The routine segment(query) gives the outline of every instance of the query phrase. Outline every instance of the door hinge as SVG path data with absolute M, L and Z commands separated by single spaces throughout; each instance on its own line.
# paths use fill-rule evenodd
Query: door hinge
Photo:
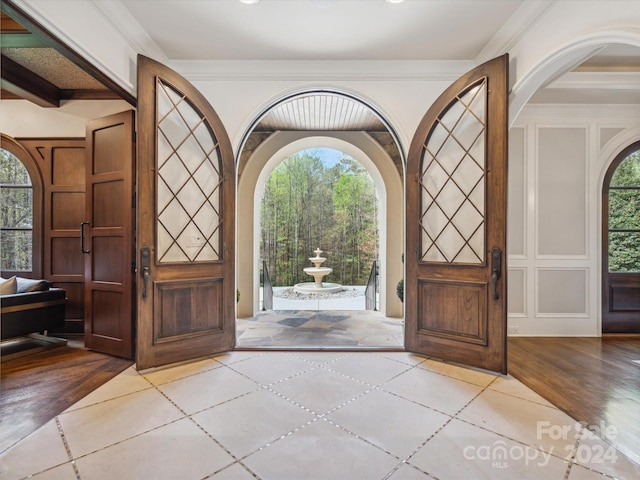
M 135 192 L 132 196 L 132 202 L 131 207 L 134 208 L 136 207 L 136 195 Z

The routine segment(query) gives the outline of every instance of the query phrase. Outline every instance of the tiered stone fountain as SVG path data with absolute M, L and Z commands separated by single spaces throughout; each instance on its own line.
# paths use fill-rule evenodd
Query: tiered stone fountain
M 342 286 L 340 284 L 332 283 L 325 283 L 321 281 L 324 277 L 332 272 L 332 268 L 320 266 L 326 259 L 325 257 L 321 257 L 322 250 L 318 248 L 313 252 L 317 255 L 308 259 L 313 263 L 314 267 L 304 267 L 303 271 L 314 278 L 314 282 L 305 282 L 294 285 L 294 291 L 300 293 L 308 294 L 329 293 L 337 292 L 342 290 Z

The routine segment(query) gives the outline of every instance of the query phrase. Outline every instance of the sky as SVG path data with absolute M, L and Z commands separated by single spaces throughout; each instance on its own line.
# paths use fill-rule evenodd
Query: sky
M 325 166 L 330 167 L 334 166 L 341 159 L 346 157 L 351 158 L 350 156 L 344 153 L 334 149 L 326 148 L 314 148 L 306 150 L 311 154 L 314 154 L 319 156 Z

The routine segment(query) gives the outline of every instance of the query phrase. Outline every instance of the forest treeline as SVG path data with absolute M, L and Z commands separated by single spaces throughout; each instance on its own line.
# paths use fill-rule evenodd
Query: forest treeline
M 8 150 L 0 149 L 0 209 L 0 226 L 2 230 L 0 238 L 0 266 L 1 270 L 18 271 L 29 271 L 32 267 L 32 237 L 33 203 L 31 181 L 25 166 Z
M 319 156 L 312 150 L 306 150 L 287 158 L 273 170 L 266 184 L 261 207 L 261 256 L 267 263 L 272 283 L 276 286 L 287 286 L 314 280 L 304 272 L 303 268 L 313 266 L 308 257 L 315 257 L 314 250 L 320 248 L 327 259 L 323 265 L 334 270 L 324 281 L 350 285 L 366 285 L 372 263 L 377 257 L 377 212 L 378 206 L 373 181 L 364 168 L 355 160 L 345 157 L 332 166 L 325 165 Z
M 609 271 L 616 272 L 640 272 L 640 150 L 637 150 L 624 159 L 617 168 L 610 182 L 608 197 L 609 201 Z

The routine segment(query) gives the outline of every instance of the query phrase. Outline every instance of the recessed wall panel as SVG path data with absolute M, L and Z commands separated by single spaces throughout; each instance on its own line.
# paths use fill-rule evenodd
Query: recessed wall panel
M 85 185 L 85 149 L 72 147 L 52 147 L 51 180 L 52 186 L 68 186 Z
M 587 132 L 585 128 L 561 127 L 563 128 L 539 128 L 538 133 L 538 147 L 537 222 L 537 251 L 539 255 L 562 256 L 584 256 L 586 252 L 586 144 Z
M 524 160 L 525 158 L 525 128 L 512 128 L 509 133 L 508 188 L 508 204 L 507 239 L 508 254 L 521 256 L 525 255 L 525 219 L 527 218 L 526 211 L 526 190 Z
M 84 257 L 80 250 L 80 239 L 71 237 L 58 237 L 51 239 L 51 275 L 84 275 Z
M 539 314 L 587 314 L 586 284 L 587 280 L 586 275 L 586 270 L 582 269 L 572 270 L 540 269 L 537 275 L 537 301 Z
M 507 280 L 508 295 L 507 300 L 508 314 L 526 315 L 525 302 L 526 297 L 525 280 L 525 269 L 509 269 Z
M 80 223 L 84 220 L 85 214 L 85 196 L 84 192 L 53 192 L 51 195 L 51 225 L 53 230 L 80 230 Z

